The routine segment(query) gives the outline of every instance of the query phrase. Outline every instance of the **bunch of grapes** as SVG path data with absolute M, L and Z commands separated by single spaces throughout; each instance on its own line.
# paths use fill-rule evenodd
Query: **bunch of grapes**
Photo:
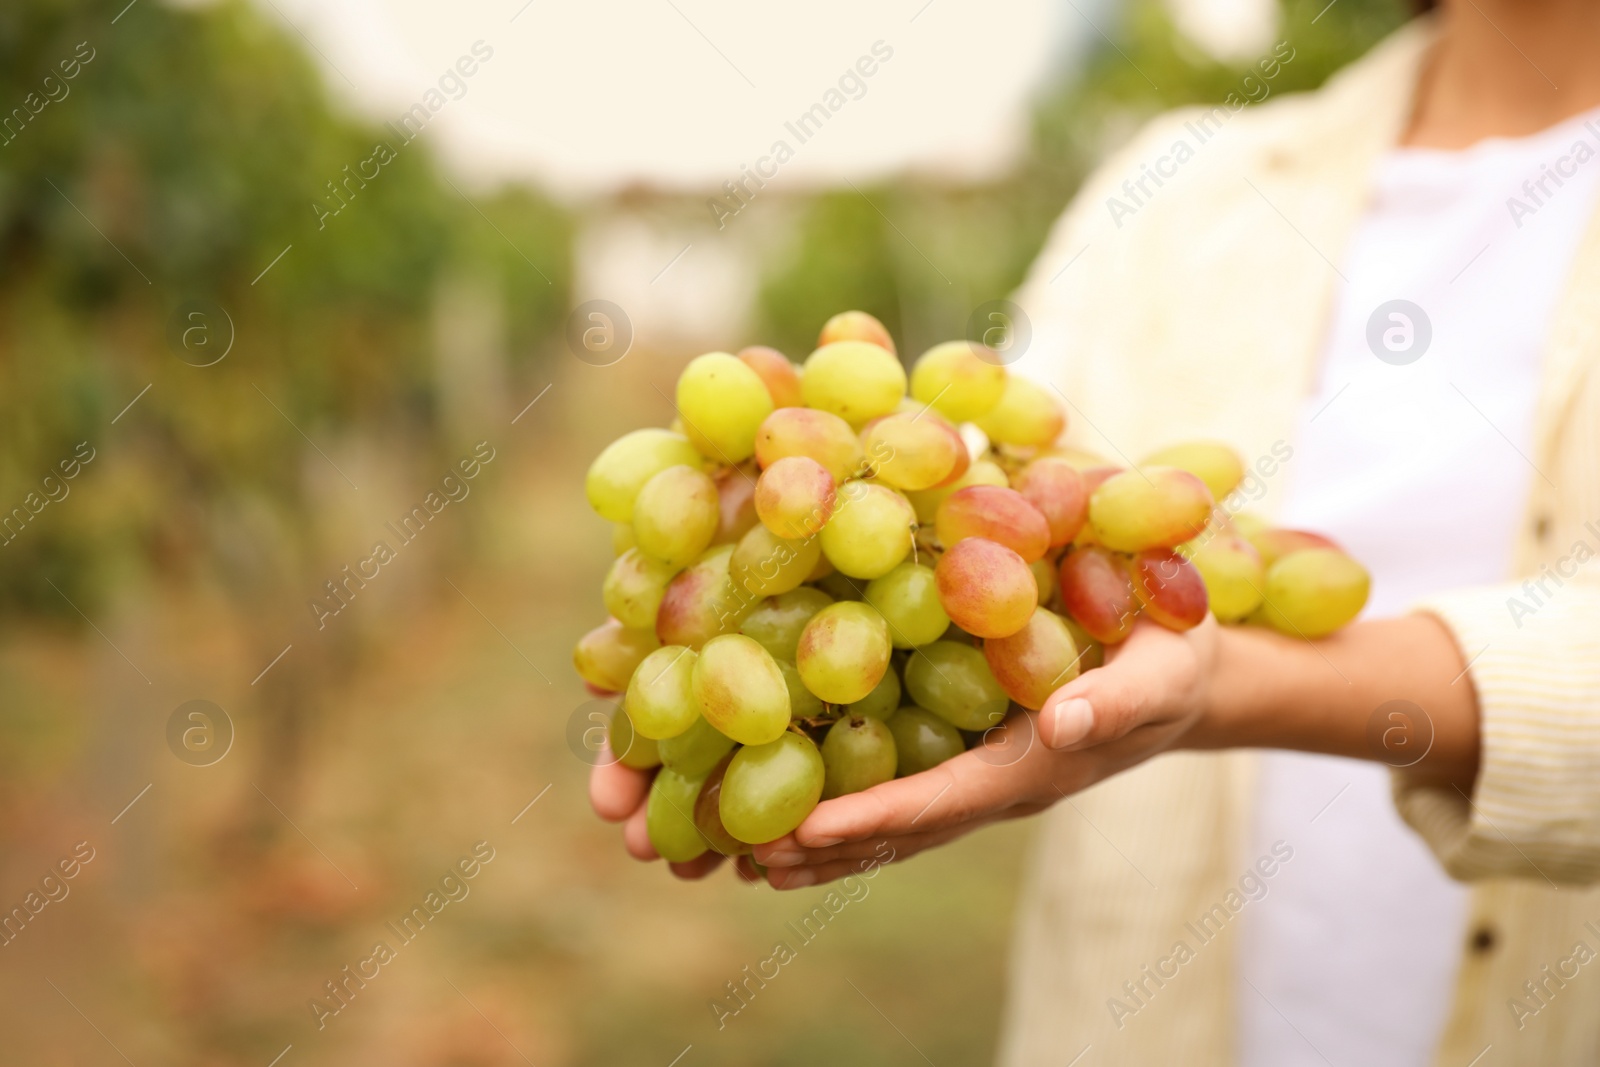
M 928 769 L 976 744 L 1014 708 L 1038 710 L 1053 690 L 1104 662 L 1105 648 L 1126 639 L 1140 615 L 1176 631 L 1194 627 L 1210 612 L 1222 622 L 1254 624 L 1309 638 L 1327 635 L 1358 615 L 1367 598 L 1368 574 L 1319 534 L 1273 528 L 1219 505 L 1246 475 L 1242 461 L 1228 446 L 1206 442 L 1167 448 L 1130 470 L 1057 444 L 1066 416 L 1048 389 L 1007 372 L 996 352 L 962 340 L 937 345 L 916 360 L 908 380 L 888 331 L 871 315 L 852 310 L 831 318 L 802 368 L 766 346 L 697 357 L 678 378 L 674 426 L 636 430 L 607 446 L 587 472 L 586 494 L 597 513 L 614 523 L 615 559 L 602 588 L 610 619 L 578 641 L 574 665 L 592 690 L 624 696 L 610 726 L 609 749 L 624 765 L 656 772 L 647 803 L 649 840 L 666 860 L 685 862 L 710 849 L 734 856 L 793 831 L 820 801 Z

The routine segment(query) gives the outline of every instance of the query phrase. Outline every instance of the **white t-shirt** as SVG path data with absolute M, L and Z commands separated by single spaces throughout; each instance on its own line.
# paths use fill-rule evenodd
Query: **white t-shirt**
M 1323 351 L 1317 386 L 1301 413 L 1288 496 L 1277 523 L 1328 533 L 1371 570 L 1374 581 L 1368 615 L 1395 615 L 1424 594 L 1505 579 L 1534 470 L 1532 421 L 1547 326 L 1600 189 L 1600 110 L 1526 138 L 1486 140 L 1465 150 L 1397 149 L 1381 159 L 1374 175 L 1371 202 L 1340 268 L 1345 277 Z M 1421 1067 L 1429 1063 L 1447 1019 L 1466 933 L 1467 889 L 1449 880 L 1420 839 L 1398 819 L 1390 797 L 1389 770 L 1379 764 L 1295 753 L 1266 753 L 1249 856 L 1265 854 L 1281 839 L 1295 849 L 1263 899 L 1243 912 L 1237 994 L 1241 1067 Z

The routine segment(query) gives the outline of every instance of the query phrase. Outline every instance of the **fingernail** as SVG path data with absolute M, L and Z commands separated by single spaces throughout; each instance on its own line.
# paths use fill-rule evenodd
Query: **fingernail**
M 822 848 L 834 846 L 840 844 L 843 839 L 836 837 L 822 837 L 812 839 L 807 842 L 808 847 L 815 848 Z
M 1093 724 L 1093 708 L 1087 700 L 1080 698 L 1072 698 L 1056 704 L 1053 714 L 1053 736 L 1049 747 L 1059 749 L 1074 744 L 1087 736 Z
M 787 890 L 807 887 L 816 883 L 816 873 L 811 870 L 805 869 L 787 873 L 784 877 L 782 888 Z
M 765 866 L 783 868 L 798 866 L 803 862 L 804 856 L 798 851 L 770 851 L 765 862 Z

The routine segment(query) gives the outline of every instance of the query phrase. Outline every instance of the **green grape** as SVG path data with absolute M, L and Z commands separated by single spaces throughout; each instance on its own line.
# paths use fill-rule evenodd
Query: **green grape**
M 822 551 L 837 570 L 851 577 L 871 580 L 889 572 L 910 554 L 915 513 L 906 498 L 888 487 L 857 480 L 848 482 L 841 487 L 833 516 L 819 536 Z
M 1183 469 L 1193 474 L 1205 483 L 1213 498 L 1220 501 L 1236 488 L 1244 478 L 1245 468 L 1242 459 L 1234 449 L 1223 443 L 1212 441 L 1200 441 L 1170 446 L 1151 454 L 1142 461 L 1141 466 L 1163 466 Z
M 882 719 L 851 716 L 838 720 L 828 731 L 821 746 L 821 754 L 825 772 L 822 797 L 828 799 L 864 790 L 895 778 L 897 757 L 893 733 Z
M 823 702 L 806 688 L 797 667 L 791 661 L 780 659 L 777 663 L 786 683 L 790 700 L 791 720 L 806 720 L 824 715 L 825 709 Z
M 768 843 L 794 830 L 816 806 L 821 795 L 825 774 L 823 759 L 815 744 L 803 734 L 788 732 L 768 743 L 744 747 L 735 752 L 723 779 L 718 810 L 724 828 L 736 839 L 751 844 Z
M 915 647 L 937 640 L 948 628 L 950 619 L 940 603 L 934 569 L 925 565 L 908 561 L 902 563 L 886 574 L 871 581 L 865 589 L 865 601 L 881 613 L 888 624 L 893 647 L 904 649 Z
M 832 604 L 818 612 L 806 625 L 797 647 L 797 666 L 807 688 L 829 704 L 848 704 L 862 699 L 872 692 L 888 669 L 891 651 L 888 628 L 882 616 L 869 606 L 861 603 L 846 601 Z
M 910 380 L 911 395 L 917 400 L 933 407 L 952 422 L 968 422 L 985 415 L 999 403 L 1005 390 L 1007 374 L 992 350 L 968 341 L 949 341 L 930 348 L 914 364 Z
M 1268 624 L 1283 633 L 1310 638 L 1325 636 L 1354 619 L 1365 605 L 1370 587 L 1369 575 L 1360 564 L 1336 549 L 1312 548 L 1292 552 L 1282 557 L 1267 570 L 1263 609 Z
M 764 525 L 757 525 L 747 532 L 735 548 L 729 564 L 729 576 L 736 590 L 745 590 L 753 600 L 787 592 L 797 588 L 806 580 L 821 558 L 821 547 L 816 538 L 800 540 L 785 540 L 774 534 Z
M 652 651 L 661 646 L 655 634 L 648 630 L 626 628 L 614 619 L 609 621 L 583 635 L 574 649 L 574 665 L 581 678 L 600 689 L 612 692 L 624 691 L 636 667 Z
M 863 449 L 878 481 L 893 488 L 907 491 L 926 490 L 950 480 L 964 472 L 968 458 L 965 444 L 956 430 L 937 416 L 922 418 L 915 414 L 898 413 L 873 421 L 863 432 Z
M 892 413 L 906 393 L 906 374 L 895 356 L 880 346 L 864 341 L 844 340 L 822 345 L 805 360 L 801 384 L 806 406 L 831 413 L 858 427 L 873 418 Z
M 756 606 L 741 626 L 740 631 L 756 640 L 776 659 L 794 661 L 800 635 L 806 623 L 819 611 L 833 602 L 833 598 L 819 589 L 804 586 L 766 599 Z
M 905 777 L 925 771 L 965 751 L 965 742 L 958 730 L 942 718 L 919 707 L 909 705 L 898 710 L 886 723 L 893 739 L 897 758 L 896 777 Z
M 1056 400 L 1047 389 L 1023 377 L 1012 375 L 1007 378 L 1001 399 L 991 410 L 974 420 L 994 444 L 1035 447 L 1051 445 L 1065 428 L 1065 416 Z
M 871 692 L 861 699 L 846 706 L 846 710 L 849 716 L 860 717 L 879 720 L 885 720 L 895 713 L 900 705 L 902 689 L 900 678 L 893 669 L 888 669 Z
M 760 375 L 744 362 L 727 353 L 713 352 L 698 357 L 689 363 L 679 378 L 676 389 L 676 401 L 689 440 L 707 458 L 730 464 L 736 463 L 753 455 L 756 433 L 762 422 L 774 409 L 772 397 Z
M 620 556 L 637 545 L 635 540 L 631 523 L 619 523 L 612 524 L 612 543 L 614 555 Z
M 661 764 L 657 742 L 637 734 L 629 717 L 620 706 L 611 716 L 608 734 L 608 744 L 617 761 L 625 766 L 639 770 L 648 770 Z
M 704 718 L 720 731 L 742 744 L 759 745 L 774 741 L 787 728 L 791 715 L 787 686 L 775 660 L 754 640 L 741 634 L 723 634 L 705 642 L 692 672 L 692 691 Z
M 1010 701 L 978 648 L 944 639 L 924 646 L 913 653 L 905 668 L 905 690 L 915 704 L 940 716 L 959 729 L 981 731 L 1001 723 L 1008 709 Z
M 815 581 L 815 586 L 836 601 L 850 601 L 859 602 L 864 600 L 866 583 L 849 577 L 841 573 L 834 571 Z
M 637 732 L 642 736 L 658 740 L 674 737 L 689 729 L 701 715 L 692 691 L 692 671 L 699 657 L 691 650 L 677 646 L 666 646 L 653 652 L 643 660 L 633 674 L 626 691 L 624 707 Z
M 678 465 L 659 472 L 646 481 L 635 498 L 633 524 L 636 541 L 640 550 L 649 556 L 680 568 L 690 563 L 710 546 L 721 519 L 717 489 L 711 477 L 696 467 Z
M 1056 591 L 1056 568 L 1054 562 L 1047 557 L 1031 562 L 1029 566 L 1034 578 L 1037 588 L 1038 606 L 1046 606 Z
M 1242 538 L 1222 533 L 1208 534 L 1180 548 L 1199 572 L 1205 584 L 1211 611 L 1220 621 L 1235 622 L 1245 618 L 1260 605 L 1265 585 L 1265 573 L 1259 553 L 1250 543 Z
M 586 494 L 595 511 L 605 518 L 618 523 L 632 523 L 634 499 L 645 482 L 662 470 L 677 465 L 698 466 L 703 460 L 684 435 L 663 429 L 645 428 L 627 434 L 612 443 L 594 461 L 586 474 Z
M 705 779 L 686 777 L 668 768 L 663 768 L 655 777 L 648 796 L 646 815 L 646 828 L 651 845 L 666 861 L 679 863 L 691 860 L 706 852 L 709 845 L 695 824 L 693 816 L 694 804 Z
M 1113 474 L 1092 491 L 1089 501 L 1089 524 L 1098 543 L 1114 551 L 1133 553 L 1153 548 L 1174 547 L 1195 537 L 1207 527 L 1213 505 L 1211 493 L 1197 476 L 1175 467 L 1152 467 Z
M 725 856 L 748 855 L 752 850 L 750 844 L 733 837 L 723 824 L 720 812 L 720 799 L 726 774 L 739 749 L 724 756 L 708 774 L 696 798 L 693 815 L 696 826 L 711 849 Z
M 1075 646 L 1081 654 L 1078 666 L 1081 673 L 1104 665 L 1104 645 L 1096 639 L 1070 615 L 1059 616 L 1071 635 Z
M 608 612 L 626 627 L 653 630 L 661 602 L 668 584 L 680 569 L 676 566 L 653 559 L 634 547 L 630 547 L 617 557 L 608 572 L 602 587 L 602 596 Z
M 729 753 L 735 744 L 733 740 L 720 732 L 702 717 L 697 717 L 693 724 L 682 733 L 658 742 L 659 756 L 663 765 L 688 778 L 703 779 L 722 758 Z

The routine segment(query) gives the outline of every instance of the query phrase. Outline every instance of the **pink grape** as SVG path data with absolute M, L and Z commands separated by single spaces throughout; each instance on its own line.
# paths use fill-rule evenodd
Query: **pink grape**
M 1316 548 L 1341 551 L 1338 545 L 1329 538 L 1313 532 L 1280 528 L 1269 528 L 1249 536 L 1249 542 L 1259 551 L 1263 568 L 1270 569 L 1280 559 L 1294 552 Z
M 831 516 L 835 505 L 836 487 L 832 477 L 822 465 L 807 457 L 791 456 L 777 460 L 763 472 L 756 486 L 754 500 L 757 515 L 769 531 L 781 538 L 798 539 L 809 537 L 820 531 Z
M 892 354 L 896 353 L 895 341 L 880 320 L 866 312 L 854 310 L 837 313 L 826 321 L 819 334 L 818 348 L 834 342 L 850 340 L 864 341 L 880 346 Z
M 1030 710 L 1039 710 L 1051 693 L 1080 673 L 1080 651 L 1065 621 L 1059 616 L 1043 608 L 1037 608 L 1023 629 L 1008 637 L 984 641 L 983 654 L 997 682 L 1012 700 Z
M 763 470 L 785 457 L 804 456 L 821 464 L 838 484 L 856 476 L 863 464 L 863 453 L 857 433 L 845 420 L 828 412 L 806 408 L 780 408 L 764 420 L 756 433 L 755 456 Z
M 963 488 L 950 495 L 940 504 L 936 519 L 936 533 L 941 544 L 948 550 L 966 538 L 985 538 L 1007 546 L 1029 563 L 1043 556 L 1050 544 L 1050 530 L 1045 516 L 1019 492 L 1009 488 L 982 485 Z
M 775 408 L 798 407 L 802 402 L 798 367 L 779 351 L 770 347 L 757 345 L 744 348 L 737 353 L 737 358 L 757 373 L 766 387 Z
M 739 466 L 724 469 L 716 479 L 719 507 L 719 519 L 717 528 L 712 540 L 713 545 L 734 544 L 759 521 L 754 504 L 754 494 L 758 473 L 753 464 L 746 463 Z
M 629 629 L 612 619 L 582 636 L 574 649 L 574 665 L 581 678 L 600 689 L 615 692 L 624 691 L 636 668 L 649 654 L 661 646 L 653 632 L 642 629 Z
M 1013 487 L 1046 518 L 1049 529 L 1050 547 L 1058 547 L 1071 543 L 1083 526 L 1087 518 L 1088 490 L 1083 475 L 1065 459 L 1046 457 L 1034 461 L 1023 468 L 1013 481 Z
M 976 636 L 987 638 L 1005 637 L 1018 631 L 1025 625 L 1037 605 L 1037 585 L 1027 562 L 1011 548 L 985 538 L 969 537 L 959 542 L 943 554 L 934 570 L 940 602 L 952 621 L 960 628 Z
M 1167 628 L 1180 631 L 1194 627 L 1204 620 L 1209 606 L 1206 586 L 1200 572 L 1184 557 L 1168 549 L 1153 549 L 1138 553 L 1129 564 L 1129 575 L 1136 595 L 1146 614 Z
M 729 577 L 729 565 L 735 546 L 725 545 L 710 550 L 668 583 L 656 616 L 656 633 L 661 643 L 699 649 L 706 641 L 720 634 L 735 632 L 760 600 L 748 593 L 741 597 Z
M 705 843 L 713 850 L 725 856 L 748 855 L 752 850 L 751 845 L 737 839 L 725 827 L 720 816 L 720 800 L 726 773 L 738 749 L 723 757 L 706 777 L 695 800 L 693 812 L 693 820 Z
M 1059 576 L 1063 607 L 1094 639 L 1104 644 L 1115 644 L 1125 639 L 1132 628 L 1139 609 L 1135 593 L 1124 563 L 1106 549 L 1096 546 L 1072 548 L 1061 560 Z

